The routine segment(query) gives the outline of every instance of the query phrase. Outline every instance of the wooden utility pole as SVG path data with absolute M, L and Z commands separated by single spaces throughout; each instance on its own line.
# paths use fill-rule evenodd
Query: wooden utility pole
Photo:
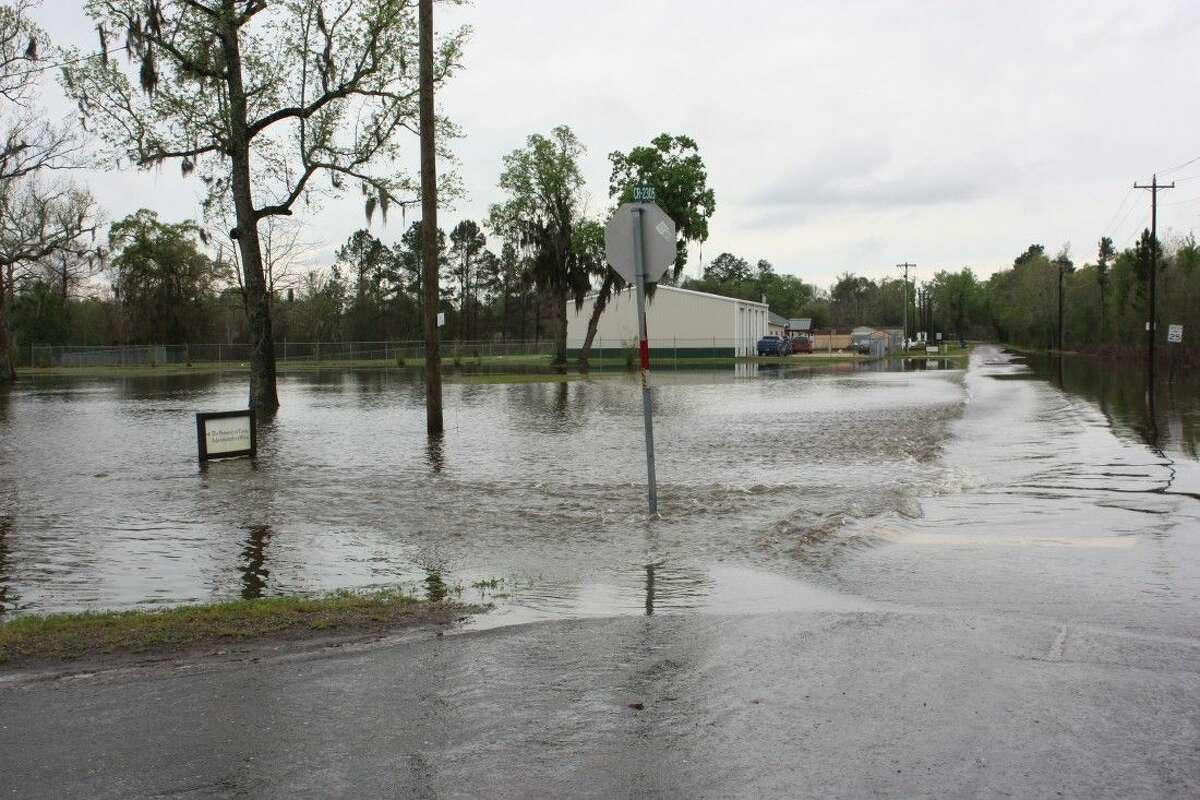
M 428 435 L 441 435 L 444 429 L 442 405 L 442 391 L 439 331 L 437 324 L 440 284 L 438 243 L 435 133 L 433 85 L 433 41 L 432 0 L 419 0 L 419 111 L 422 208 L 421 241 L 423 294 L 422 303 L 425 349 L 425 379 Z
M 1175 181 L 1169 184 L 1158 184 L 1156 173 L 1152 178 L 1151 184 L 1147 185 L 1134 183 L 1133 188 L 1147 189 L 1151 191 L 1152 201 L 1152 216 L 1149 276 L 1150 281 L 1148 345 L 1147 349 L 1148 369 L 1153 374 L 1155 363 L 1155 340 L 1157 333 L 1156 280 L 1158 266 L 1158 248 L 1156 227 L 1157 191 L 1175 188 Z
M 1058 290 L 1057 299 L 1058 309 L 1057 342 L 1056 347 L 1059 353 L 1062 353 L 1064 344 L 1063 331 L 1064 303 L 1063 305 L 1063 288 L 1065 264 L 1065 258 L 1060 258 L 1055 261 L 1058 269 Z
M 904 269 L 904 277 L 902 322 L 904 343 L 903 348 L 907 351 L 908 333 L 908 273 L 910 268 L 915 269 L 915 264 L 907 262 L 897 265 L 897 269 Z

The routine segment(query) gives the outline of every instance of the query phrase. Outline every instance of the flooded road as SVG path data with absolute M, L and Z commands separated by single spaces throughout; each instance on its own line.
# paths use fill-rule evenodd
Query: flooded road
M 738 371 L 658 372 L 655 401 L 662 519 L 650 522 L 644 512 L 644 467 L 637 386 L 621 373 L 578 382 L 447 386 L 447 437 L 430 445 L 423 433 L 422 386 L 383 371 L 287 376 L 280 415 L 261 429 L 258 460 L 196 464 L 193 413 L 238 407 L 245 393 L 240 378 L 193 377 L 112 381 L 43 380 L 0 394 L 0 609 L 7 612 L 108 608 L 399 584 L 419 589 L 428 569 L 437 569 L 468 601 L 481 598 L 471 584 L 487 581 L 500 608 L 485 625 L 538 619 L 697 609 L 753 611 L 790 603 L 798 586 L 921 603 L 921 582 L 893 584 L 894 570 L 944 568 L 937 602 L 973 603 L 1014 576 L 992 570 L 988 581 L 958 580 L 944 555 L 985 559 L 998 547 L 1020 552 L 1011 568 L 1043 578 L 1018 601 L 1054 607 L 1066 596 L 1115 616 L 1136 615 L 1138 603 L 1178 595 L 1181 616 L 1198 595 L 1191 537 L 1175 535 L 1198 524 L 1196 451 L 1200 391 L 1177 383 L 1150 418 L 1130 380 L 1098 382 L 1088 364 L 1032 364 L 990 348 L 977 352 L 969 372 L 938 362 L 826 371 L 740 367 Z M 943 554 L 932 566 L 925 549 Z
M 22 609 L 109 605 L 419 580 L 422 564 L 439 563 L 470 597 L 477 575 L 504 578 L 499 607 L 453 636 L 408 638 L 302 657 L 239 656 L 29 683 L 0 679 L 0 792 L 26 797 L 938 797 L 1194 798 L 1200 791 L 1200 478 L 1195 449 L 1200 396 L 1184 382 L 1158 392 L 1151 414 L 1125 378 L 1067 365 L 1027 363 L 990 346 L 976 349 L 969 369 L 737 375 L 662 374 L 657 402 L 663 520 L 644 517 L 636 386 L 620 377 L 570 385 L 460 386 L 450 391 L 448 436 L 439 448 L 419 449 L 419 390 L 368 374 L 291 381 L 259 462 L 194 466 L 186 429 L 193 406 L 223 407 L 239 400 L 240 386 L 32 386 L 10 396 L 3 407 L 5 500 L 7 602 Z M 16 470 L 12 431 L 47 443 L 28 457 L 54 477 Z
M 823 571 L 805 545 L 840 530 L 850 520 L 891 512 L 916 513 L 920 496 L 958 490 L 957 477 L 938 460 L 947 426 L 965 407 L 961 371 L 925 370 L 913 370 L 792 370 L 658 372 L 656 406 L 662 519 L 649 525 L 645 514 L 643 447 L 637 385 L 625 374 L 569 383 L 446 386 L 447 434 L 439 444 L 425 441 L 421 386 L 381 371 L 287 377 L 280 390 L 285 403 L 275 422 L 261 426 L 259 458 L 196 466 L 193 412 L 236 408 L 245 395 L 241 379 L 183 378 L 28 383 L 0 397 L 0 589 L 8 613 L 119 607 L 402 583 L 417 587 L 429 566 L 440 568 L 452 586 L 500 578 L 514 614 L 603 614 L 643 609 L 647 564 L 655 576 L 658 609 L 708 604 L 724 565 L 792 572 Z

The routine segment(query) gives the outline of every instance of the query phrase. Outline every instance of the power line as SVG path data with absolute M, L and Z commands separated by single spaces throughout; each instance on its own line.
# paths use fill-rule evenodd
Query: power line
M 1169 203 L 1163 203 L 1162 206 L 1174 206 L 1187 204 L 1195 202 L 1200 201 L 1200 196 L 1194 197 Z
M 1126 222 L 1137 207 L 1136 201 L 1129 206 L 1129 207 L 1122 219 L 1114 226 L 1111 229 L 1114 234 L 1117 234 L 1119 230 L 1123 229 Z M 1121 248 L 1128 244 L 1129 239 L 1132 239 L 1134 234 L 1130 234 Z M 1135 226 L 1134 233 L 1137 233 L 1137 226 Z
M 106 58 L 110 55 L 128 50 L 130 46 L 126 45 L 108 51 L 105 53 L 91 53 L 86 55 L 56 63 L 41 66 L 20 72 L 10 74 L 5 78 L 14 78 L 37 74 L 97 58 Z
M 1197 156 L 1186 161 L 1180 164 L 1162 171 L 1164 174 L 1168 174 L 1200 161 L 1200 156 Z
M 1126 203 L 1135 190 L 1131 186 L 1127 191 L 1116 210 L 1109 219 L 1107 224 L 1104 226 L 1104 230 L 1113 230 L 1112 222 L 1114 221 L 1124 208 Z

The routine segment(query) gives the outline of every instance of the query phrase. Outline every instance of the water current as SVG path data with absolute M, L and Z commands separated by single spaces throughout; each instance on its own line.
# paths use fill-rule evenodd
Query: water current
M 1049 610 L 1071 603 L 1105 619 L 1144 618 L 1145 604 L 1187 618 L 1200 598 L 1195 545 L 1200 538 L 1200 390 L 1182 379 L 1159 387 L 1150 403 L 1140 378 L 1087 361 L 1030 363 L 994 347 L 980 347 L 965 370 L 950 362 L 919 360 L 831 369 L 773 368 L 656 372 L 654 397 L 661 517 L 646 517 L 640 397 L 635 378 L 619 373 L 571 382 L 446 385 L 446 437 L 433 443 L 425 437 L 422 382 L 393 371 L 332 371 L 281 377 L 281 411 L 261 427 L 258 458 L 197 464 L 194 414 L 244 405 L 244 376 L 35 379 L 0 392 L 0 614 L 114 608 L 397 584 L 418 591 L 428 571 L 437 570 L 464 601 L 496 601 L 490 624 L 541 618 L 709 610 L 735 613 L 783 607 L 905 605 L 943 604 Z

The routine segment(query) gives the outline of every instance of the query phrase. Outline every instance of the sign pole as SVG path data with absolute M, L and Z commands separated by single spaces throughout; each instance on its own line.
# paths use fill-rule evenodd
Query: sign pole
M 649 353 L 645 306 L 645 257 L 643 235 L 643 221 L 644 209 L 635 206 L 632 211 L 636 295 L 639 335 L 640 365 L 640 376 L 642 392 L 646 450 L 649 511 L 652 516 L 657 514 L 657 499 L 651 393 L 649 383 Z

